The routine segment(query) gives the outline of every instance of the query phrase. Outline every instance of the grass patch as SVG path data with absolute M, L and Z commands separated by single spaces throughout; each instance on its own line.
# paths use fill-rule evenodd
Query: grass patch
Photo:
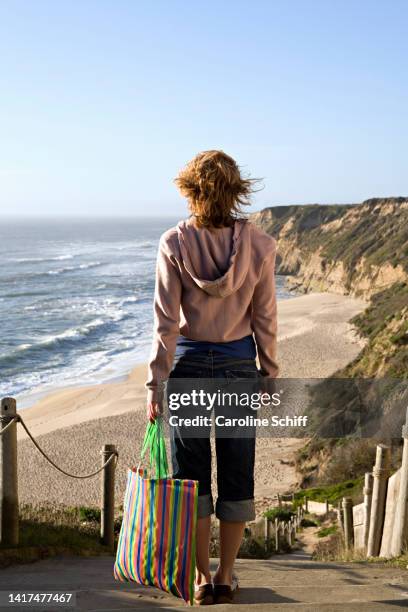
M 272 508 L 265 511 L 264 516 L 265 517 L 272 521 L 275 521 L 275 519 L 286 522 L 289 522 L 292 517 L 295 513 L 289 508 L 285 507 L 277 508 Z
M 334 535 L 337 531 L 337 525 L 332 525 L 321 529 L 316 533 L 317 537 L 322 538 L 332 535 Z
M 78 510 L 79 514 L 79 520 L 85 522 L 90 522 L 99 523 L 101 518 L 101 510 L 97 508 L 85 507 L 81 506 Z
M 25 563 L 63 553 L 85 556 L 105 554 L 109 552 L 108 548 L 102 545 L 100 541 L 100 512 L 97 508 L 79 507 L 70 507 L 62 505 L 52 504 L 33 505 L 29 504 L 20 504 L 20 537 L 19 546 L 12 549 L 0 549 L 0 568 L 16 563 Z M 118 516 L 115 525 L 115 531 L 118 533 L 122 517 Z
M 341 535 L 338 531 L 331 535 L 326 539 L 319 541 L 313 553 L 312 558 L 314 560 L 326 562 L 358 562 L 367 561 L 363 550 L 357 551 L 345 549 L 344 542 Z
M 305 497 L 311 501 L 324 502 L 328 500 L 329 503 L 334 504 L 339 501 L 345 496 L 352 497 L 360 495 L 363 487 L 364 476 L 349 480 L 336 484 L 324 485 L 301 490 L 295 493 L 295 502 L 302 503 Z
M 67 547 L 74 551 L 89 550 L 96 552 L 106 550 L 99 542 L 100 518 L 100 511 L 94 508 L 78 507 L 68 507 L 51 504 L 41 506 L 31 505 L 22 505 L 20 509 L 20 545 L 28 547 L 37 546 L 48 547 Z
M 375 376 L 379 371 L 384 376 L 406 379 L 408 375 L 408 287 L 407 283 L 396 283 L 390 287 L 372 296 L 371 303 L 364 312 L 353 318 L 351 322 L 355 325 L 361 336 L 368 338 L 368 344 L 356 359 L 343 370 L 343 375 L 352 377 L 367 376 Z
M 328 539 L 319 541 L 313 553 L 312 557 L 314 560 L 328 562 L 336 562 L 359 563 L 363 562 L 385 567 L 392 567 L 406 569 L 408 568 L 408 551 L 399 557 L 388 559 L 380 557 L 373 557 L 367 558 L 364 549 L 356 550 L 352 549 L 346 550 L 341 532 L 337 531 L 329 536 Z
M 365 311 L 355 317 L 351 320 L 362 336 L 367 337 L 370 341 L 381 331 L 386 327 L 387 323 L 399 313 L 408 303 L 408 286 L 404 283 L 396 283 L 390 287 L 372 296 L 370 304 Z M 396 341 L 400 340 L 397 337 Z
M 318 525 L 318 523 L 314 520 L 307 518 L 303 518 L 301 521 L 300 526 L 303 528 L 313 527 L 317 527 Z
M 378 563 L 380 562 L 387 566 L 392 567 L 396 567 L 404 569 L 408 569 L 408 551 L 401 556 L 389 559 L 377 558 L 370 558 L 369 561 L 371 563 Z

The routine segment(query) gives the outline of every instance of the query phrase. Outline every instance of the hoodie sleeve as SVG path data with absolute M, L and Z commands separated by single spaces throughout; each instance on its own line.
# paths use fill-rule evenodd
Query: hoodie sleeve
M 156 267 L 156 278 L 154 302 L 154 317 L 153 340 L 148 369 L 148 379 L 145 386 L 148 390 L 147 401 L 153 401 L 160 402 L 162 398 L 163 384 L 168 377 L 173 363 L 177 339 L 179 334 L 180 306 L 182 286 L 177 262 L 166 240 L 162 237 L 160 241 Z
M 277 346 L 277 309 L 275 283 L 275 269 L 276 247 L 269 253 L 263 264 L 260 277 L 254 291 L 252 303 L 252 328 L 254 333 L 260 365 L 266 376 L 270 378 L 276 378 L 278 375 L 278 367 L 276 358 Z

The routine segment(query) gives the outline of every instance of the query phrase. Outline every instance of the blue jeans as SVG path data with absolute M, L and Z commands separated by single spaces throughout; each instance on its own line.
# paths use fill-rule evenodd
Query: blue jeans
M 215 509 L 217 518 L 227 521 L 247 522 L 255 519 L 254 493 L 255 435 L 251 437 L 237 437 L 227 438 L 216 437 L 217 477 L 218 496 Z M 208 436 L 197 438 L 184 437 L 180 431 L 172 427 L 170 432 L 171 455 L 174 478 L 199 480 L 198 517 L 203 518 L 214 513 L 214 507 L 211 489 L 211 455 L 210 430 Z M 180 357 L 175 363 L 169 378 L 170 387 L 172 378 L 199 379 L 253 379 L 261 377 L 254 359 L 244 359 L 228 358 L 210 350 Z

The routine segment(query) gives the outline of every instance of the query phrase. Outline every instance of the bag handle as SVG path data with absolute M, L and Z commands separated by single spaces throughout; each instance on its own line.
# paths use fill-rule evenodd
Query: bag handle
M 168 474 L 168 465 L 166 448 L 163 430 L 162 418 L 158 416 L 153 423 L 149 421 L 147 425 L 142 448 L 140 461 L 138 467 L 138 471 L 143 460 L 147 452 L 149 453 L 149 459 L 150 471 L 153 476 L 158 479 L 167 478 Z

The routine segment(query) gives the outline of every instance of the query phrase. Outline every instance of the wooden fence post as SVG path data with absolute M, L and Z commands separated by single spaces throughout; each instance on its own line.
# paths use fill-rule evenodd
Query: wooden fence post
M 284 521 L 280 521 L 279 525 L 279 529 L 280 541 L 283 543 L 285 540 L 285 523 Z
M 16 422 L 8 427 L 7 431 L 0 436 L 0 544 L 3 546 L 17 546 L 19 542 L 19 518 L 18 495 L 17 454 L 17 424 Z M 3 429 L 9 425 L 12 418 L 16 416 L 16 399 L 9 397 L 1 399 L 0 418 L 0 428 Z
M 114 546 L 114 501 L 115 479 L 115 462 L 113 459 L 102 471 L 101 496 L 101 542 L 113 550 Z M 102 464 L 105 464 L 108 459 L 114 454 L 116 454 L 116 445 L 108 444 L 103 446 L 101 453 L 102 457 Z
M 408 548 L 408 408 L 407 408 L 405 424 L 402 429 L 402 436 L 404 440 L 400 478 L 400 486 L 397 501 L 395 516 L 394 526 L 391 543 L 391 552 L 392 556 L 399 556 L 402 552 Z
M 369 532 L 367 548 L 367 557 L 371 557 L 378 556 L 380 549 L 383 525 L 384 521 L 387 486 L 387 482 L 390 468 L 391 452 L 391 448 L 381 444 L 377 446 L 376 457 L 376 461 L 373 472 L 373 488 Z
M 307 514 L 308 510 L 308 499 L 305 495 L 304 499 L 304 503 L 305 511 Z
M 370 521 L 371 506 L 372 502 L 373 482 L 373 477 L 372 473 L 365 473 L 365 480 L 363 492 L 364 494 L 364 516 L 363 521 L 364 541 L 364 545 L 365 549 L 367 549 L 369 533 Z
M 275 520 L 275 551 L 278 552 L 279 552 L 279 520 L 277 517 Z
M 270 538 L 270 532 L 271 522 L 269 518 L 265 516 L 264 521 L 264 543 L 265 551 L 267 551 L 269 546 Z
M 289 547 L 291 548 L 292 546 L 292 533 L 291 524 L 290 522 L 286 522 L 285 525 L 287 532 L 287 542 Z
M 325 503 L 326 506 L 325 511 L 327 515 L 329 512 L 329 502 L 326 498 Z
M 354 539 L 353 524 L 353 513 L 352 509 L 353 505 L 352 499 L 349 497 L 344 497 L 342 503 L 343 510 L 344 532 L 344 537 L 346 550 L 350 550 L 352 548 Z
M 278 500 L 278 507 L 281 507 L 282 505 L 281 497 L 279 493 L 277 496 Z
M 342 532 L 344 535 L 344 524 L 342 507 L 342 503 L 339 501 L 337 504 L 337 511 L 338 521 Z

